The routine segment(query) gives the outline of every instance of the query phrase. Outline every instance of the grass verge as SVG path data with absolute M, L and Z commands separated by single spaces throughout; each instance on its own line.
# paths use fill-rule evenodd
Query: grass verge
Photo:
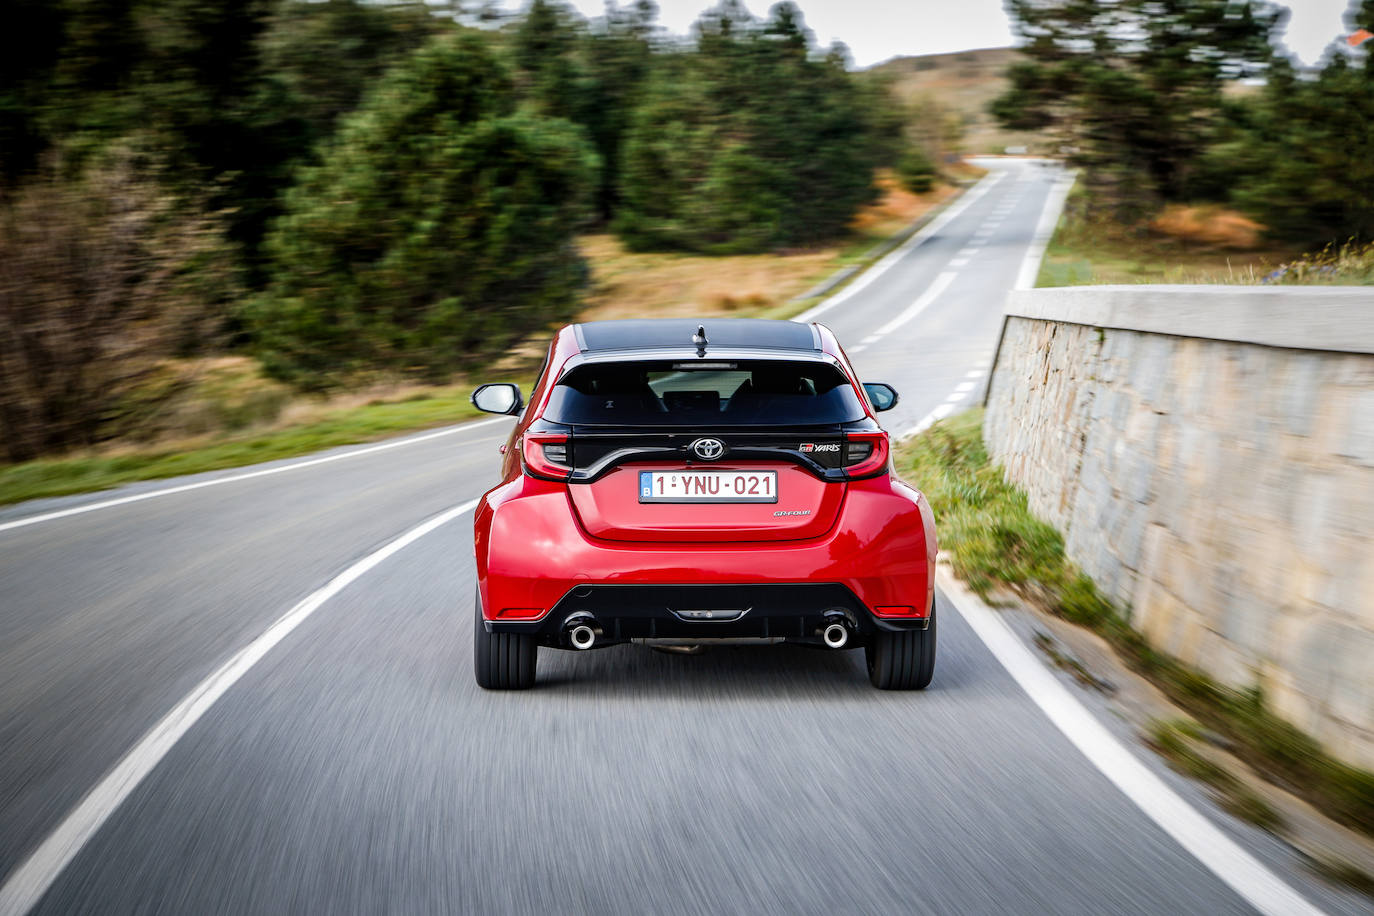
M 1148 743 L 1177 770 L 1211 787 L 1222 807 L 1237 817 L 1267 830 L 1276 831 L 1286 826 L 1282 816 L 1266 801 L 1247 787 L 1237 778 L 1198 749 L 1203 739 L 1202 730 L 1193 722 L 1186 720 L 1155 721 L 1149 730 Z
M 1250 233 L 1227 232 L 1227 221 L 1235 217 L 1226 210 L 1198 216 L 1189 212 L 1187 220 L 1171 219 L 1174 214 L 1167 210 L 1151 224 L 1130 226 L 1089 214 L 1085 189 L 1080 182 L 1071 193 L 1043 261 L 1036 285 L 1042 287 L 1106 284 L 1257 284 L 1302 252 L 1298 247 L 1263 242 Z
M 394 434 L 447 425 L 477 416 L 479 412 L 469 403 L 470 387 L 459 386 L 406 393 L 393 400 L 376 400 L 361 405 L 322 409 L 311 419 L 282 428 L 247 431 L 211 441 L 165 443 L 141 448 L 135 447 L 115 453 L 43 459 L 0 467 L 0 504 L 105 489 L 131 482 L 210 471 L 296 456 L 333 447 L 370 441 Z
M 1314 872 L 1330 881 L 1344 885 L 1374 898 L 1374 874 L 1352 863 L 1328 857 L 1322 856 L 1310 859 L 1309 866 Z
M 1268 711 L 1258 690 L 1240 691 L 1227 687 L 1151 648 L 1129 626 L 1121 612 L 1066 558 L 1061 534 L 1030 511 L 1025 494 L 1005 480 L 1001 468 L 990 460 L 981 438 L 982 411 L 974 409 L 941 422 L 897 448 L 898 470 L 927 494 L 939 524 L 941 546 L 956 574 L 985 599 L 996 588 L 1006 588 L 1051 613 L 1093 629 L 1109 641 L 1133 669 L 1151 679 L 1167 696 L 1205 726 L 1232 741 L 1248 764 L 1264 777 L 1311 802 L 1333 819 L 1374 837 L 1374 772 L 1352 767 L 1326 755 L 1314 740 Z

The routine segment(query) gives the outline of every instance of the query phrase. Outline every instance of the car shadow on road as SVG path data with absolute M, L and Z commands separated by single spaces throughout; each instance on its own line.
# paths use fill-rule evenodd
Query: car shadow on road
M 878 694 L 868 681 L 863 650 L 822 650 L 795 646 L 757 647 L 712 647 L 697 655 L 669 654 L 641 646 L 624 645 L 582 652 L 541 649 L 536 691 L 556 691 L 560 696 L 693 698 L 714 699 L 793 699 L 846 701 Z M 970 672 L 957 656 L 937 663 L 935 678 L 926 693 L 942 693 L 962 688 Z M 913 692 L 892 692 L 888 696 L 912 696 Z

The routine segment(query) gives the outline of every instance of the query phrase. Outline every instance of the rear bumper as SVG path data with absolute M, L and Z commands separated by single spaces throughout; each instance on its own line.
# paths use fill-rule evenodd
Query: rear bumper
M 690 584 L 652 585 L 581 585 L 571 588 L 544 618 L 532 621 L 484 620 L 488 632 L 532 633 L 545 645 L 565 645 L 572 625 L 586 623 L 599 631 L 598 642 L 604 645 L 636 639 L 767 639 L 821 643 L 821 632 L 828 623 L 840 622 L 851 632 L 851 645 L 861 645 L 872 632 L 928 628 L 929 618 L 878 618 L 845 586 L 833 583 L 786 583 L 780 584 L 708 585 Z
M 558 645 L 568 617 L 582 612 L 595 618 L 607 642 L 635 638 L 714 638 L 759 637 L 811 641 L 829 613 L 844 612 L 857 642 L 871 632 L 925 627 L 933 600 L 933 577 L 936 548 L 930 511 L 922 496 L 900 482 L 885 476 L 851 483 L 836 525 L 823 536 L 802 540 L 719 543 L 629 543 L 592 539 L 578 526 L 564 485 L 521 476 L 485 495 L 475 517 L 475 551 L 484 622 L 489 631 L 537 634 L 545 644 Z M 746 610 L 736 618 L 689 618 L 687 610 Z

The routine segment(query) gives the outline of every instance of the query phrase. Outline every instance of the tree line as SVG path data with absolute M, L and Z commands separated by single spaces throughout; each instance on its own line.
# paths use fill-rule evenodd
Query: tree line
M 1008 127 L 1050 131 L 1069 158 L 1084 167 L 1091 203 L 1128 222 L 1148 214 L 1164 203 L 1213 201 L 1236 206 L 1266 225 L 1272 236 L 1317 248 L 1334 241 L 1374 239 L 1374 75 L 1371 51 L 1335 41 L 1316 70 L 1300 70 L 1277 45 L 1288 10 L 1266 0 L 1122 0 L 1109 4 L 1067 0 L 1008 0 L 1008 10 L 1021 41 L 1022 59 L 1009 70 L 1010 89 L 993 103 L 993 113 Z M 1348 34 L 1374 22 L 1374 0 L 1353 0 L 1345 17 Z
M 558 0 L 534 0 L 513 19 L 489 3 L 268 0 L 14 0 L 0 40 L 0 441 L 12 461 L 98 439 L 114 400 L 161 358 L 235 349 L 256 354 L 271 373 L 304 388 L 323 388 L 375 371 L 437 378 L 488 359 L 518 336 L 574 314 L 589 272 L 574 242 L 578 233 L 599 225 L 617 233 L 631 248 L 717 253 L 761 252 L 833 239 L 874 194 L 874 168 L 913 160 L 902 114 L 882 87 L 851 72 L 844 46 L 819 49 L 794 3 L 778 2 L 762 20 L 731 0 L 706 9 L 688 37 L 665 34 L 651 0 L 634 0 L 589 21 Z

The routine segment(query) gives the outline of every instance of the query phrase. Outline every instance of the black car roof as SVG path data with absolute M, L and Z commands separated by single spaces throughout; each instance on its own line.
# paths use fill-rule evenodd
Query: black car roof
M 690 349 L 695 347 L 693 339 L 699 327 L 704 327 L 708 341 L 707 350 L 718 347 L 724 348 L 777 349 L 817 351 L 821 349 L 820 337 L 810 325 L 784 320 L 754 319 L 645 319 L 586 322 L 574 326 L 577 342 L 583 351 L 597 350 Z

